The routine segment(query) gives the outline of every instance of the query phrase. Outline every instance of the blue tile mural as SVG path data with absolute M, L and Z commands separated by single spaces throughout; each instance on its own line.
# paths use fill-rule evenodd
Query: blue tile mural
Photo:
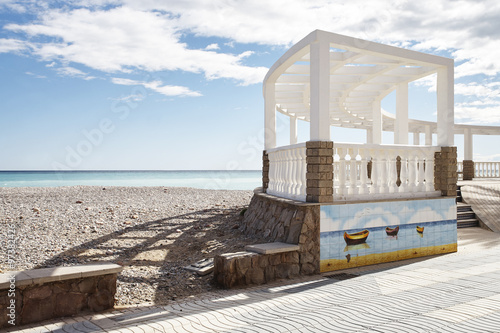
M 456 251 L 457 234 L 456 229 L 456 204 L 454 198 L 384 202 L 374 202 L 354 204 L 326 205 L 321 205 L 320 248 L 321 270 L 326 271 L 409 258 L 419 256 Z

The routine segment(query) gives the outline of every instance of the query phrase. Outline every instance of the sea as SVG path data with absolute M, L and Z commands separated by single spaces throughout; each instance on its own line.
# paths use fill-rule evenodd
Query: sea
M 177 187 L 189 187 L 203 189 L 253 190 L 257 187 L 261 186 L 262 174 L 260 170 L 231 171 L 215 170 L 205 170 L 203 171 L 0 171 L 0 187 L 50 187 L 83 185 L 92 186 L 154 186 Z

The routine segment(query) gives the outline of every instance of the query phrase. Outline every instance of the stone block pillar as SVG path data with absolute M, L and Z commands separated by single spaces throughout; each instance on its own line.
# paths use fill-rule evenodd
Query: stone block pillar
M 441 147 L 441 151 L 435 153 L 435 163 L 434 176 L 435 190 L 440 191 L 442 196 L 456 196 L 457 184 L 457 147 Z
M 306 144 L 306 156 L 307 170 L 306 177 L 307 181 L 306 198 L 306 202 L 323 203 L 333 202 L 333 142 L 329 141 L 308 141 Z
M 472 180 L 474 177 L 474 162 L 471 160 L 464 160 L 463 163 L 463 180 Z
M 269 181 L 269 158 L 267 153 L 264 149 L 263 154 L 263 161 L 262 178 L 262 182 L 263 192 L 265 193 L 268 187 Z

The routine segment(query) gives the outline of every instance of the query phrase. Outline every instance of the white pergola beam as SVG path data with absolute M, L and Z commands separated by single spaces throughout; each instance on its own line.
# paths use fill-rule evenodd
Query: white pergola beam
M 473 160 L 473 136 L 472 132 L 470 128 L 466 128 L 464 131 L 464 160 Z
M 420 132 L 413 132 L 413 145 L 420 145 Z
M 432 145 L 432 129 L 430 125 L 425 125 L 425 145 L 429 145 L 428 146 Z
M 376 101 L 373 103 L 372 110 L 372 117 L 373 121 L 372 130 L 372 138 L 371 143 L 376 144 L 381 144 L 382 142 L 382 120 L 381 105 L 380 101 Z
M 291 116 L 290 119 L 290 144 L 296 144 L 297 142 L 298 135 L 297 134 L 297 116 Z
M 453 146 L 454 142 L 454 66 L 443 66 L 437 70 L 437 146 Z
M 408 84 L 399 84 L 396 89 L 396 119 L 394 127 L 394 144 L 408 144 Z
M 329 67 L 330 67 L 329 55 L 330 45 L 328 40 L 320 39 L 310 45 L 310 53 L 311 57 L 310 68 L 311 75 L 310 76 L 310 136 L 311 141 L 330 141 L 330 136 L 329 107 L 330 91 Z
M 399 86 L 436 72 L 441 68 L 453 69 L 453 61 L 450 59 L 414 51 L 371 42 L 327 32 L 316 30 L 293 46 L 271 67 L 264 81 L 264 88 L 269 84 L 276 85 L 274 89 L 274 103 L 279 105 L 278 111 L 286 115 L 295 116 L 297 111 L 301 112 L 301 118 L 312 119 L 316 124 L 311 124 L 311 139 L 315 136 L 329 140 L 329 125 L 338 123 L 332 116 L 348 119 L 353 125 L 366 129 L 374 119 L 373 102 L 379 103 L 389 93 Z M 442 73 L 438 75 L 438 124 L 431 125 L 431 132 L 438 132 L 438 145 L 444 142 L 448 145 L 453 132 L 453 115 L 448 112 L 450 107 L 453 114 L 453 75 L 447 72 L 444 84 Z M 408 138 L 402 139 L 401 126 L 395 123 L 402 120 L 386 115 L 380 115 L 380 123 L 384 130 L 398 130 L 399 142 L 407 142 Z M 424 124 L 409 118 L 403 131 L 416 132 L 416 121 L 421 126 L 419 131 L 424 131 Z M 269 105 L 266 99 L 266 124 L 273 125 Z M 325 45 L 322 52 L 315 50 L 315 44 Z M 319 86 L 316 95 L 310 94 L 315 92 L 315 84 Z M 319 58 L 314 52 L 324 55 Z M 322 64 L 313 64 L 319 59 Z M 316 71 L 320 67 L 323 73 Z M 372 138 L 376 135 L 372 129 Z M 266 87 L 263 95 L 267 96 Z M 324 81 L 327 88 L 322 87 Z M 318 122 L 320 116 L 323 121 Z M 464 131 L 460 126 L 459 131 Z
M 276 114 L 275 91 L 275 87 L 274 83 L 268 82 L 264 86 L 265 112 L 264 126 L 265 132 L 265 143 L 264 141 L 265 150 L 271 149 L 276 147 Z

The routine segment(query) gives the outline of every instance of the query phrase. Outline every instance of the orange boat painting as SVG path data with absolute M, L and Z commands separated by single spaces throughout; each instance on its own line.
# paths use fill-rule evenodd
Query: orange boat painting
M 353 245 L 365 243 L 368 237 L 369 233 L 369 231 L 365 229 L 365 230 L 358 232 L 350 234 L 346 232 L 344 232 L 344 239 L 347 245 Z
M 416 229 L 419 234 L 423 234 L 424 230 L 424 227 L 421 227 L 417 226 Z
M 394 228 L 386 227 L 385 230 L 387 235 L 390 236 L 397 236 L 397 235 L 399 231 L 399 226 L 398 226 Z

